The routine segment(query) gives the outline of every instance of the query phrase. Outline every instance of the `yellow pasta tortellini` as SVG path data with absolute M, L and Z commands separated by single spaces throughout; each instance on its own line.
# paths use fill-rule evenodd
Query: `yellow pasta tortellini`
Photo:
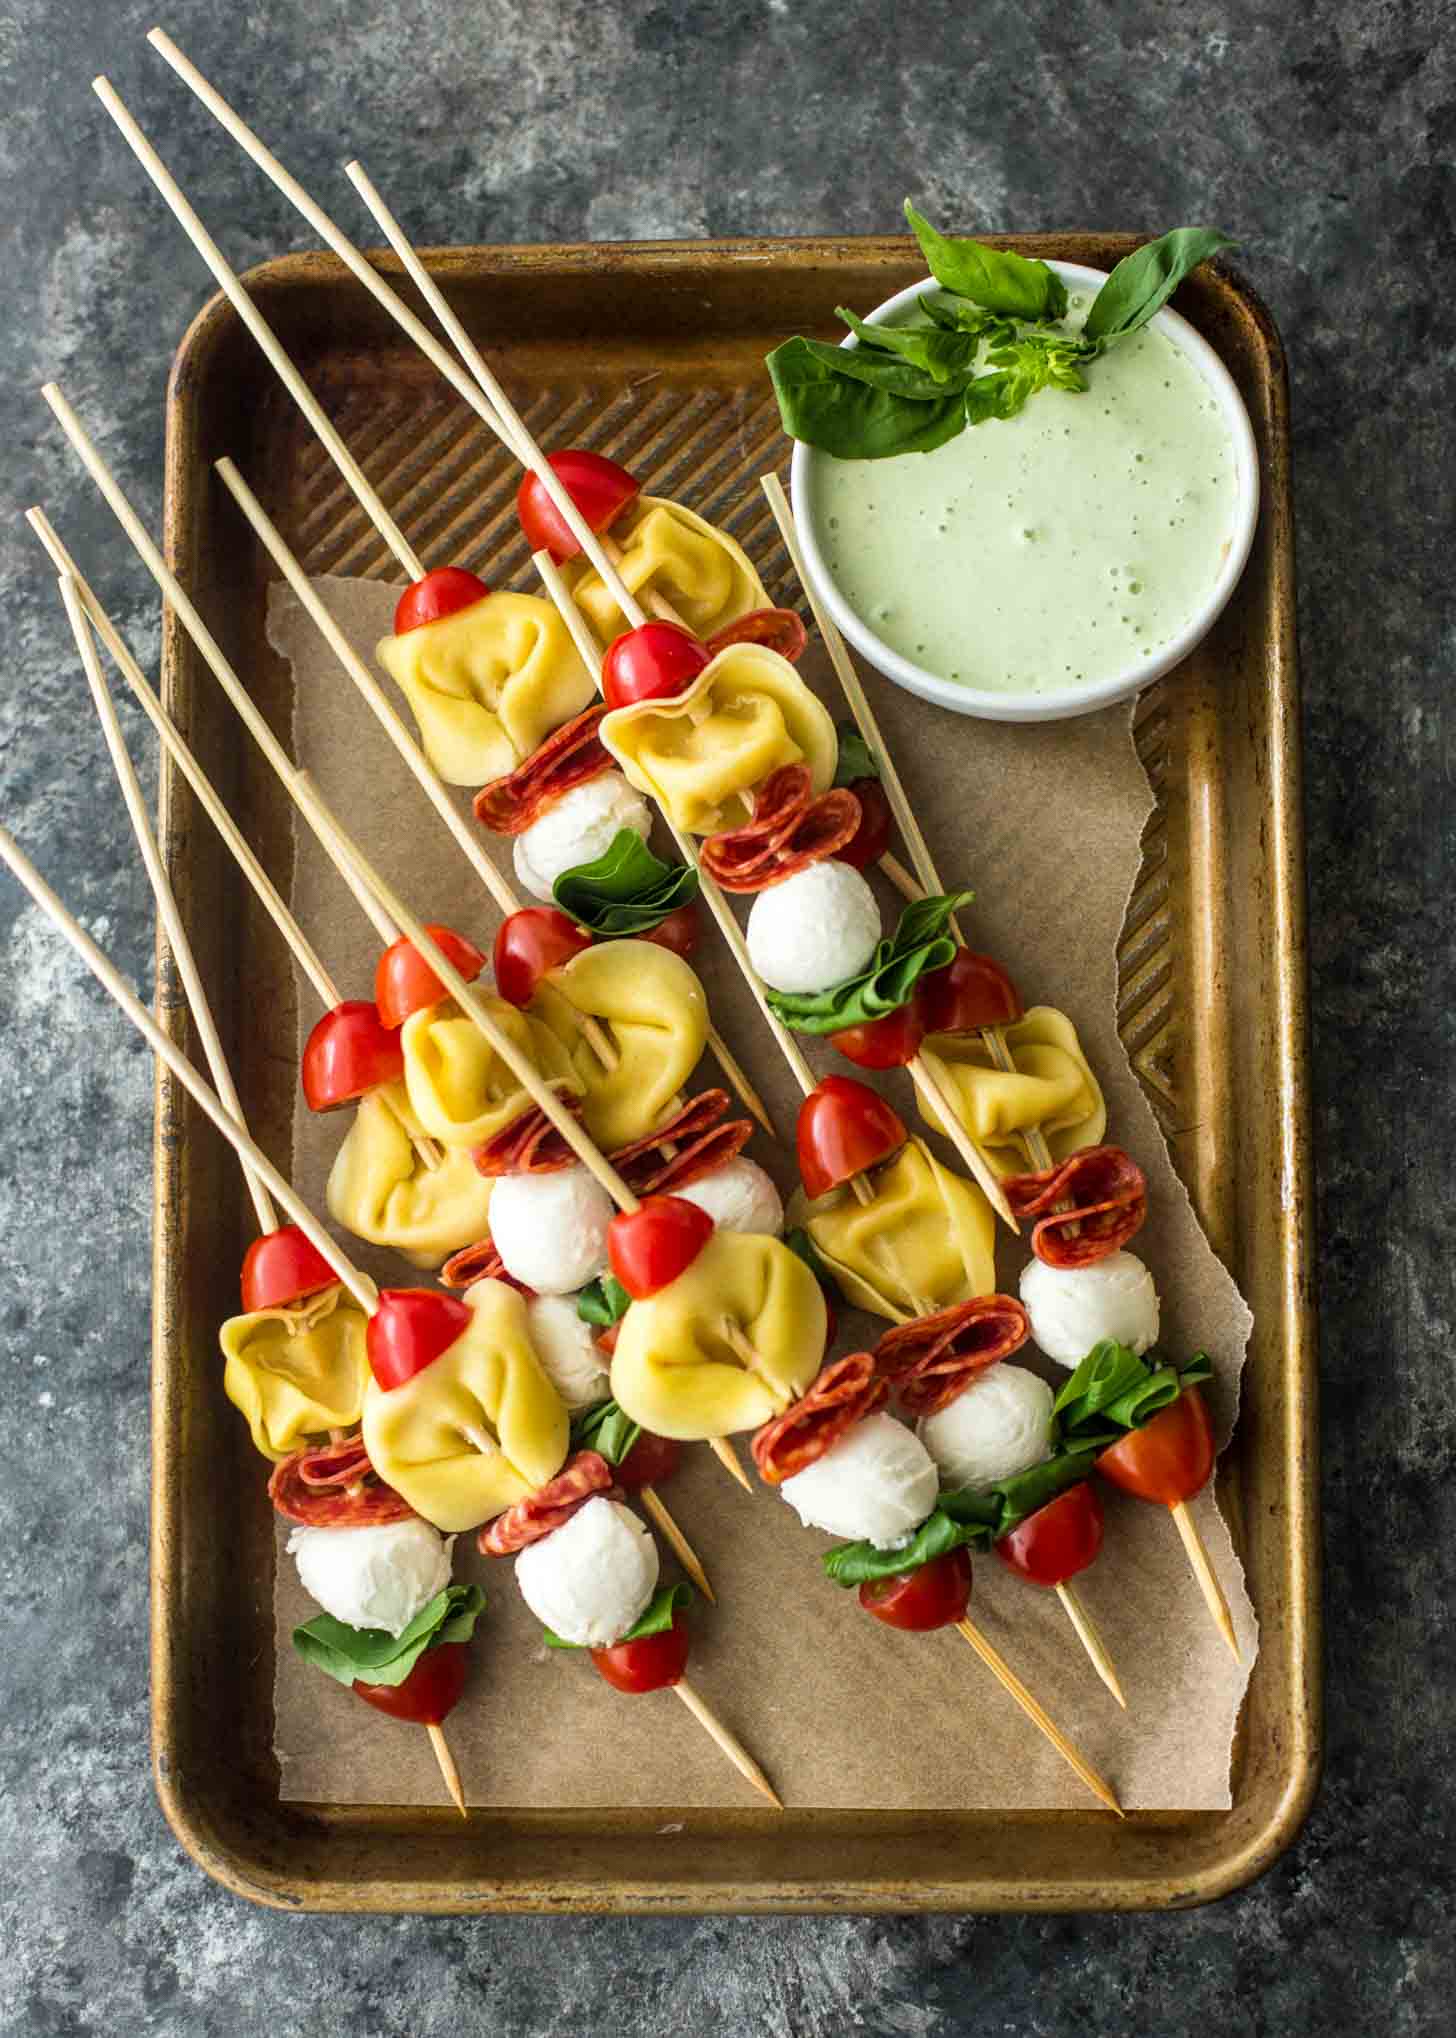
M 802 1394 L 823 1363 L 828 1314 L 819 1282 L 799 1258 L 776 1238 L 718 1230 L 679 1277 L 647 1300 L 632 1303 L 621 1321 L 610 1372 L 612 1394 L 630 1419 L 660 1435 L 686 1441 L 708 1439 L 759 1427 Z M 757 1356 L 751 1371 L 731 1330 L 736 1330 Z
M 535 596 L 501 590 L 449 616 L 380 641 L 375 655 L 404 693 L 415 716 L 423 748 L 438 774 L 451 784 L 478 787 L 513 770 L 555 729 L 583 711 L 595 697 L 596 685 L 553 604 Z
M 335 1428 L 349 1428 L 359 1420 L 369 1373 L 365 1343 L 367 1318 L 340 1284 L 306 1299 L 296 1309 L 272 1308 L 230 1318 L 220 1329 L 220 1345 L 225 1358 L 224 1389 L 227 1398 L 247 1418 L 255 1447 L 275 1462 L 289 1456 L 307 1438 Z
M 424 1166 L 413 1142 L 424 1130 L 410 1107 L 404 1083 L 394 1081 L 364 1096 L 331 1170 L 325 1194 L 330 1215 L 356 1235 L 378 1245 L 392 1247 L 419 1268 L 437 1268 L 450 1254 L 487 1236 L 491 1181 L 480 1174 L 467 1147 L 446 1147 L 438 1168 Z
M 653 591 L 665 597 L 679 617 L 703 639 L 754 609 L 769 607 L 769 598 L 748 557 L 733 539 L 691 511 L 665 499 L 641 496 L 628 514 L 612 524 L 611 538 L 622 549 L 618 569 L 627 588 L 640 599 Z M 589 561 L 580 556 L 563 569 L 570 588 L 604 644 L 628 628 L 624 617 Z
M 820 1255 L 851 1303 L 892 1321 L 913 1318 L 927 1309 L 947 1307 L 994 1290 L 995 1215 L 980 1188 L 940 1164 L 921 1140 L 912 1137 L 891 1162 L 872 1171 L 873 1201 L 862 1205 L 847 1184 L 811 1201 L 800 1192 L 790 1201 L 788 1224 L 806 1226 Z
M 470 1018 L 448 998 L 414 1013 L 404 1023 L 401 1034 L 406 1089 L 410 1107 L 425 1132 L 448 1146 L 474 1147 L 491 1139 L 531 1108 L 531 1097 Z M 580 1088 L 564 1047 L 552 1029 L 491 993 L 476 991 L 486 1009 L 547 1082 L 574 1095 Z
M 816 795 L 831 785 L 837 761 L 837 740 L 832 717 L 785 658 L 763 645 L 735 644 L 719 652 L 683 694 L 612 710 L 601 722 L 601 738 L 635 788 L 662 804 L 675 824 L 689 834 L 708 835 L 743 822 L 749 812 L 742 799 L 783 764 L 807 763 Z
M 1054 1008 L 1037 1005 L 1002 1030 L 1016 1071 L 996 1069 L 979 1035 L 930 1035 L 922 1043 L 922 1053 L 959 1099 L 962 1121 L 1002 1177 L 1026 1171 L 1030 1164 L 1016 1133 L 1022 1129 L 1040 1125 L 1056 1162 L 1082 1148 L 1101 1143 L 1108 1118 L 1101 1088 L 1084 1056 L 1071 1020 Z M 928 1102 L 923 1102 L 924 1117 L 937 1130 L 945 1130 L 939 1115 Z
M 566 1459 L 570 1425 L 565 1406 L 543 1370 L 528 1335 L 525 1302 L 515 1290 L 496 1280 L 481 1280 L 465 1292 L 472 1320 L 452 1346 L 402 1385 L 386 1390 L 371 1378 L 363 1402 L 363 1436 L 373 1467 L 417 1512 L 445 1533 L 461 1533 L 477 1527 L 553 1477 Z
M 639 1139 L 663 1120 L 702 1054 L 707 1039 L 708 1011 L 702 985 L 687 961 L 654 942 L 627 939 L 594 944 L 542 982 L 529 1010 L 561 1040 L 584 1096 L 583 1122 L 595 1142 L 607 1151 Z M 580 1013 L 599 1019 L 619 1059 L 609 1071 L 580 1028 Z

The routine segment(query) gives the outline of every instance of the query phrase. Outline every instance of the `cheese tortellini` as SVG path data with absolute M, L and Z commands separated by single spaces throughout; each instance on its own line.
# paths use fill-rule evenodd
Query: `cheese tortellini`
M 611 536 L 621 549 L 618 571 L 627 587 L 641 602 L 651 592 L 662 595 L 696 635 L 705 639 L 750 611 L 769 606 L 769 598 L 750 561 L 736 541 L 694 513 L 671 501 L 642 495 L 629 513 L 612 524 Z M 590 562 L 580 556 L 563 569 L 574 597 L 604 644 L 626 630 L 628 624 Z
M 467 1147 L 445 1147 L 440 1165 L 432 1169 L 422 1163 L 413 1142 L 424 1130 L 410 1107 L 404 1083 L 393 1082 L 365 1095 L 331 1169 L 326 1192 L 328 1212 L 357 1236 L 377 1245 L 393 1247 L 419 1268 L 436 1268 L 451 1254 L 487 1235 L 491 1181 L 480 1174 Z
M 450 784 L 478 787 L 513 770 L 555 729 L 581 712 L 595 699 L 596 685 L 553 604 L 535 596 L 501 590 L 449 616 L 380 641 L 375 655 L 404 693 L 415 716 L 423 748 L 438 774 Z
M 400 1031 L 409 1106 L 426 1133 L 448 1146 L 474 1147 L 488 1141 L 532 1108 L 532 1099 L 469 1016 L 449 998 L 411 1014 Z M 493 1019 L 528 1058 L 545 1081 L 574 1095 L 580 1088 L 564 1046 L 550 1028 L 495 995 L 476 990 Z
M 749 810 L 739 795 L 751 793 L 781 766 L 803 762 L 810 770 L 815 795 L 831 785 L 838 760 L 834 720 L 787 660 L 767 646 L 735 643 L 720 651 L 683 694 L 615 709 L 601 721 L 601 738 L 635 788 L 662 804 L 675 824 L 687 833 L 705 836 L 743 823 Z
M 265 1457 L 278 1462 L 299 1448 L 306 1438 L 337 1428 L 349 1428 L 359 1420 L 369 1373 L 366 1350 L 366 1317 L 340 1284 L 302 1301 L 296 1309 L 274 1308 L 232 1317 L 221 1326 L 220 1343 L 225 1360 L 224 1393 L 249 1423 L 254 1445 Z
M 1101 1143 L 1107 1125 L 1106 1107 L 1100 1087 L 1081 1049 L 1072 1021 L 1054 1007 L 1036 1006 L 1002 1030 L 1016 1071 L 1002 1071 L 993 1065 L 980 1035 L 931 1035 L 922 1043 L 922 1053 L 959 1100 L 962 1123 L 985 1150 L 998 1175 L 1023 1173 L 1031 1166 L 1017 1132 L 1039 1125 L 1057 1163 L 1079 1149 Z M 927 1100 L 922 1105 L 927 1122 L 941 1132 L 945 1125 Z
M 687 1270 L 654 1296 L 630 1305 L 620 1324 L 610 1372 L 612 1395 L 632 1420 L 655 1433 L 685 1441 L 713 1438 L 759 1427 L 803 1393 L 823 1362 L 827 1325 L 826 1303 L 817 1278 L 785 1244 L 766 1236 L 716 1230 Z M 727 1333 L 735 1328 L 757 1356 L 752 1371 Z
M 787 1221 L 807 1228 L 819 1253 L 852 1304 L 897 1322 L 994 1291 L 995 1217 L 981 1189 L 940 1164 L 921 1140 L 912 1137 L 891 1162 L 872 1171 L 873 1200 L 862 1205 L 847 1184 L 809 1202 L 800 1191 L 791 1202 Z
M 663 1120 L 704 1051 L 709 1015 L 702 985 L 687 961 L 655 943 L 627 939 L 594 944 L 543 981 L 529 1010 L 559 1038 L 583 1094 L 583 1124 L 597 1144 L 608 1151 L 639 1139 Z M 581 1013 L 597 1018 L 618 1053 L 616 1068 L 607 1069 L 580 1028 Z
M 530 1339 L 524 1298 L 501 1281 L 481 1280 L 465 1292 L 473 1319 L 453 1345 L 404 1384 L 385 1391 L 371 1377 L 364 1397 L 363 1436 L 374 1470 L 428 1521 L 447 1535 L 474 1529 L 552 1478 L 564 1463 L 570 1441 L 566 1408 L 543 1370 Z

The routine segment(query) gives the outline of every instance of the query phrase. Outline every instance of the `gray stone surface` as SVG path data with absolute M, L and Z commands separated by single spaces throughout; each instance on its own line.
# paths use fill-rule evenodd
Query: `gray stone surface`
M 1328 1781 L 1296 1849 L 1255 1889 L 1199 1914 L 1138 1920 L 291 1921 L 251 1909 L 211 1886 L 179 1853 L 154 1806 L 145 1757 L 149 1071 L 143 1054 L 0 883 L 4 1417 L 0 1447 L 0 2029 L 19 2038 L 88 2033 L 616 2033 L 951 2034 L 1437 2032 L 1451 2023 L 1453 1553 L 1452 1160 L 1452 500 L 1453 8 L 1431 0 L 1211 4 L 765 0 L 610 6 L 282 0 L 252 9 L 174 0 L 167 25 L 324 190 L 356 146 L 422 238 L 453 241 L 890 229 L 905 191 L 964 226 L 1227 224 L 1287 335 L 1294 371 L 1321 1187 L 1330 1648 Z M 154 601 L 34 393 L 59 375 L 148 517 L 160 510 L 162 402 L 168 359 L 205 279 L 85 87 L 102 65 L 141 114 L 239 266 L 307 242 L 281 199 L 251 173 L 141 42 L 151 8 L 73 0 L 0 0 L 1 493 L 7 513 L 44 499 L 141 651 L 155 650 Z M 152 916 L 45 569 L 10 513 L 0 532 L 10 652 L 0 706 L 5 818 L 124 967 L 149 977 Z

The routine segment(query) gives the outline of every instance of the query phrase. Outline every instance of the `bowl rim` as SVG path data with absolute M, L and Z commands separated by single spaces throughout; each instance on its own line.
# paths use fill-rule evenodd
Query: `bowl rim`
M 1243 397 L 1219 354 L 1188 320 L 1165 305 L 1148 321 L 1193 360 L 1218 399 L 1232 437 L 1239 498 L 1231 542 L 1211 591 L 1190 620 L 1154 657 L 1095 682 L 1044 692 L 1014 692 L 969 686 L 928 671 L 881 640 L 844 597 L 826 563 L 814 524 L 809 479 L 818 450 L 795 440 L 790 463 L 791 499 L 806 571 L 814 592 L 845 638 L 882 674 L 909 692 L 960 714 L 1001 721 L 1066 720 L 1129 698 L 1162 677 L 1187 656 L 1212 627 L 1231 596 L 1247 563 L 1258 522 L 1261 490 L 1257 442 Z M 886 324 L 900 310 L 940 285 L 930 275 L 898 291 L 865 316 L 868 324 Z M 1049 258 L 1048 265 L 1067 283 L 1101 285 L 1108 272 L 1086 265 Z M 852 333 L 840 344 L 851 349 L 860 343 Z

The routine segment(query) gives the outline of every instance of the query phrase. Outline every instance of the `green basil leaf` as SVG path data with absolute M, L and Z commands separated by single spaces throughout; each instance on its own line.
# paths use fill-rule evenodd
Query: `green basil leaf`
M 614 1466 L 621 1464 L 641 1435 L 641 1427 L 630 1419 L 615 1400 L 610 1398 L 577 1413 L 571 1419 L 570 1434 L 573 1449 L 592 1449 Z
M 1117 264 L 1097 294 L 1082 329 L 1085 338 L 1106 343 L 1126 336 L 1144 325 L 1162 306 L 1190 271 L 1220 250 L 1237 245 L 1232 238 L 1214 229 L 1178 228 L 1143 246 Z
M 1066 289 L 1059 276 L 1043 262 L 986 246 L 974 240 L 945 237 L 932 227 L 907 199 L 903 209 L 933 276 L 942 288 L 997 313 L 1031 321 L 1061 318 L 1067 307 Z
M 858 781 L 870 778 L 878 779 L 882 776 L 878 760 L 854 724 L 850 722 L 840 722 L 836 727 L 838 743 L 838 759 L 833 781 L 834 787 L 848 787 Z
M 1147 1421 L 1178 1398 L 1185 1385 L 1195 1384 L 1211 1376 L 1211 1366 L 1205 1354 L 1197 1353 L 1182 1372 L 1155 1360 L 1151 1363 L 1112 1341 L 1105 1341 L 1094 1348 L 1065 1383 L 1054 1405 L 1054 1420 L 1066 1444 L 1080 1450 L 1104 1448 Z
M 792 994 L 768 990 L 765 995 L 772 1010 L 793 1030 L 813 1035 L 825 1035 L 884 1016 L 908 1003 L 921 976 L 947 965 L 955 955 L 955 942 L 945 930 L 952 916 L 973 899 L 974 893 L 965 891 L 946 895 L 933 895 L 906 906 L 894 936 L 880 942 L 866 970 L 855 978 L 817 992 Z
M 1096 1452 L 1086 1448 L 1057 1453 L 1042 1463 L 1002 1481 L 983 1493 L 958 1489 L 941 1492 L 938 1502 L 940 1509 L 959 1522 L 985 1529 L 987 1543 L 999 1541 L 1027 1518 L 1069 1488 L 1091 1476 Z
M 357 1629 L 323 1613 L 293 1631 L 293 1646 L 306 1661 L 348 1686 L 356 1680 L 390 1686 L 402 1684 L 424 1650 L 440 1643 L 468 1640 L 486 1600 L 479 1585 L 452 1584 L 431 1599 L 398 1638 L 381 1629 Z
M 938 1506 L 904 1547 L 882 1551 L 869 1542 L 856 1542 L 836 1547 L 822 1554 L 820 1560 L 827 1577 L 843 1587 L 851 1587 L 870 1580 L 902 1575 L 960 1547 L 977 1544 L 984 1539 L 985 1529 L 957 1521 Z
M 609 1273 L 597 1278 L 578 1293 L 576 1300 L 577 1315 L 584 1321 L 598 1327 L 609 1328 L 624 1316 L 631 1300 L 630 1296 L 616 1277 Z
M 568 916 L 597 935 L 610 938 L 625 938 L 650 931 L 674 910 L 696 898 L 699 886 L 697 873 L 691 866 L 664 862 L 655 855 L 634 829 L 622 828 L 607 849 L 596 861 L 565 870 L 555 881 L 552 894 Z
M 958 328 L 948 331 L 934 325 L 926 327 L 869 324 L 841 306 L 835 312 L 865 348 L 898 355 L 939 385 L 962 379 L 972 369 L 979 347 L 979 338 Z
M 615 1646 L 667 1630 L 672 1626 L 676 1610 L 691 1605 L 693 1591 L 684 1581 L 658 1588 L 643 1613 Z M 548 1647 L 561 1650 L 571 1650 L 584 1646 L 564 1640 L 549 1629 L 543 1629 L 544 1638 Z
M 960 332 L 991 345 L 1004 344 L 1017 337 L 1014 322 L 952 293 L 923 293 L 917 300 L 917 308 L 943 330 Z
M 908 363 L 861 350 L 843 349 L 796 337 L 766 357 L 785 432 L 795 438 L 843 459 L 872 459 L 933 450 L 964 430 L 964 410 L 959 394 L 944 394 L 940 385 Z

